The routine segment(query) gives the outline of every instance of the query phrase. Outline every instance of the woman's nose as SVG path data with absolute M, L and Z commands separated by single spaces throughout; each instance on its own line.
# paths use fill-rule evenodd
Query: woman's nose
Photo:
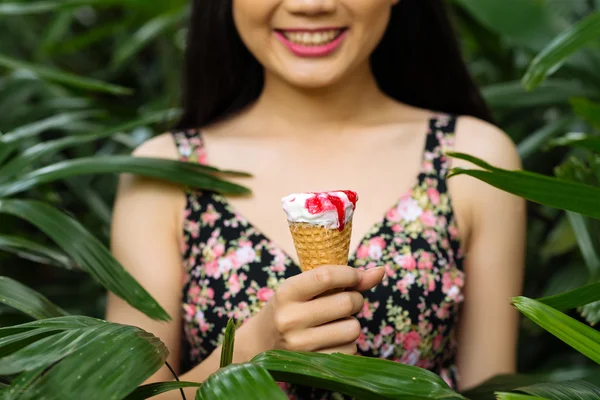
M 284 0 L 284 6 L 287 11 L 293 14 L 298 14 L 315 15 L 334 12 L 337 6 L 338 0 Z M 364 0 L 369 1 L 371 0 Z

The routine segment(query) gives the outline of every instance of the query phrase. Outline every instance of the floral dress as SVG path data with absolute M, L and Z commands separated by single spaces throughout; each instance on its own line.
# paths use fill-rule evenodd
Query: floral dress
M 359 355 L 383 358 L 428 369 L 440 375 L 451 387 L 456 388 L 458 380 L 455 366 L 456 344 L 455 337 L 458 309 L 463 299 L 462 292 L 464 281 L 462 249 L 446 180 L 449 163 L 444 153 L 453 147 L 456 116 L 442 114 L 431 118 L 417 183 L 407 191 L 362 240 L 355 252 L 350 254 L 349 265 L 364 270 L 384 265 L 386 272 L 383 282 L 365 294 L 364 306 L 357 317 L 363 329 L 357 341 Z M 183 290 L 184 370 L 188 370 L 208 356 L 221 342 L 228 318 L 241 322 L 260 310 L 283 280 L 300 272 L 299 268 L 286 253 L 231 207 L 224 196 L 211 192 L 204 192 L 188 189 L 183 230 L 182 256 L 185 275 Z M 206 164 L 208 159 L 199 130 L 172 131 L 181 160 Z M 281 384 L 289 396 L 294 399 L 343 398 L 338 394 L 297 386 Z

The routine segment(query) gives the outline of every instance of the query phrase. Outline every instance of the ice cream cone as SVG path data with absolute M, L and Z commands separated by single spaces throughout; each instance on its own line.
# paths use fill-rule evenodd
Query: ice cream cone
M 301 270 L 305 272 L 324 265 L 347 265 L 352 231 L 352 220 L 358 196 L 351 190 L 323 192 L 291 194 L 282 199 L 283 208 L 287 216 L 289 227 L 298 257 Z
M 349 252 L 352 227 L 352 222 L 351 220 L 344 226 L 343 230 L 333 229 L 301 222 L 290 222 L 289 226 L 299 260 L 301 270 L 305 272 L 324 265 L 347 265 Z

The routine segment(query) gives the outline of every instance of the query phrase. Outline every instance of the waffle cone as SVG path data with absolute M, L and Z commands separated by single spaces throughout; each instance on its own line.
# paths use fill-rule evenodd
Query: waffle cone
M 342 231 L 304 223 L 289 222 L 289 226 L 293 239 L 301 268 L 303 272 L 308 271 L 323 265 L 348 265 L 348 260 L 352 227 L 352 221 L 349 221 Z

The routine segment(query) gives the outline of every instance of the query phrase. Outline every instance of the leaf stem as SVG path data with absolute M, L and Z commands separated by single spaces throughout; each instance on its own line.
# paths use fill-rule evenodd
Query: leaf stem
M 165 361 L 165 363 L 167 367 L 170 371 L 174 377 L 176 381 L 180 381 L 177 375 L 173 369 L 168 362 Z M 187 400 L 185 394 L 182 387 L 181 389 L 180 387 L 180 392 L 182 396 L 183 400 Z

